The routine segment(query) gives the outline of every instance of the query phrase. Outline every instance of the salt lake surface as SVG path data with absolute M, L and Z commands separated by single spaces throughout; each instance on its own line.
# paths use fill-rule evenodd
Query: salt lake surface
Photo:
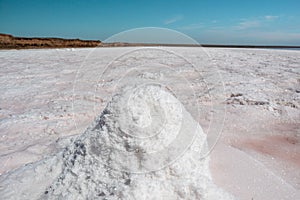
M 101 113 L 113 96 L 122 88 L 128 85 L 142 86 L 146 84 L 158 85 L 169 91 L 178 99 L 207 136 L 209 165 L 208 175 L 217 186 L 237 199 L 299 199 L 300 191 L 300 86 L 300 52 L 287 50 L 223 49 L 206 48 L 160 47 L 142 48 L 128 47 L 122 48 L 23 50 L 0 50 L 0 81 L 1 85 L 0 116 L 0 196 L 8 195 L 12 198 L 19 180 L 25 177 L 28 181 L 33 174 L 28 168 L 33 166 L 28 163 L 38 163 L 50 159 L 59 177 L 60 165 L 51 159 L 60 152 L 87 129 Z M 198 188 L 189 188 L 178 194 L 182 198 L 192 194 Z M 137 118 L 137 123 L 147 120 L 147 114 L 141 118 Z M 29 193 L 30 188 L 17 189 Z M 41 183 L 32 181 L 32 188 Z M 46 189 L 52 182 L 42 184 Z

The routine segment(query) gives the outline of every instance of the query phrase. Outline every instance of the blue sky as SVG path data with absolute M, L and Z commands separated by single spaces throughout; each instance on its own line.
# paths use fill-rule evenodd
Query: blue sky
M 186 34 L 195 39 L 200 43 L 221 44 L 252 44 L 287 45 L 300 45 L 300 0 L 294 0 L 186 0 L 185 1 L 177 0 L 89 0 L 0 0 L 0 32 L 10 34 L 17 36 L 40 37 L 59 37 L 104 40 L 110 36 L 119 32 L 134 28 L 145 27 L 160 27 L 173 29 Z

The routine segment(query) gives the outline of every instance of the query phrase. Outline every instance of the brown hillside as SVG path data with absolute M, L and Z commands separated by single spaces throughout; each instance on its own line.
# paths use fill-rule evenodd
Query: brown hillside
M 11 49 L 32 48 L 62 48 L 73 47 L 71 48 L 80 47 L 95 47 L 100 45 L 102 41 L 94 40 L 87 40 L 73 39 L 51 38 L 35 38 L 15 37 L 11 36 L 13 35 L 4 34 L 0 34 L 0 49 Z

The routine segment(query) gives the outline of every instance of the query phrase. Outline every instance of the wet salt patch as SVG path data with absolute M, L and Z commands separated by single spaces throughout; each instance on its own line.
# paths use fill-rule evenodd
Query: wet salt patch
M 299 164 L 300 159 L 299 154 L 299 137 L 294 132 L 297 127 L 296 125 L 286 125 L 282 124 L 277 127 L 279 133 L 285 133 L 281 135 L 277 134 L 271 135 L 259 135 L 250 137 L 245 136 L 245 137 L 238 138 L 233 142 L 231 142 L 232 146 L 246 153 L 258 162 L 261 162 L 270 172 L 275 174 L 279 177 L 283 179 L 286 183 L 299 190 L 300 186 L 299 181 L 300 174 L 299 170 Z
M 298 151 L 295 147 L 299 143 L 299 139 L 297 138 L 298 137 L 277 135 L 278 136 L 266 136 L 259 139 L 248 139 L 244 141 L 242 141 L 240 145 L 244 148 L 256 151 L 256 152 L 271 156 L 274 158 L 280 159 L 284 161 L 286 161 L 300 167 L 300 156 Z
M 255 159 L 244 152 L 232 147 L 219 143 L 215 149 L 212 153 L 210 165 L 211 171 L 212 169 L 213 178 L 217 185 L 221 185 L 226 190 L 230 192 L 234 195 L 239 197 L 239 199 L 283 199 L 281 200 L 299 199 L 300 195 L 299 191 L 286 182 L 281 178 L 267 168 L 261 163 Z

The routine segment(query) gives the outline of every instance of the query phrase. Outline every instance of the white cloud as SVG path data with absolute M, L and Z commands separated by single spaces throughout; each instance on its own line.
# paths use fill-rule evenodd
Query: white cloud
M 208 40 L 208 43 L 241 44 L 254 44 L 259 45 L 257 44 L 264 45 L 299 45 L 300 43 L 300 33 L 292 33 L 285 31 L 270 31 L 252 30 L 248 30 L 250 31 L 240 33 L 233 30 L 213 30 L 209 29 L 201 33 L 202 39 L 203 40 Z
M 176 16 L 175 16 L 171 18 L 164 21 L 165 26 L 166 25 L 174 23 L 183 19 L 183 15 L 178 15 Z
M 278 18 L 279 18 L 279 16 L 267 15 L 263 17 L 265 18 L 263 19 L 270 20 L 274 20 Z
M 281 32 L 277 31 L 279 32 L 263 32 L 253 33 L 253 37 L 257 36 L 265 40 L 276 41 L 289 41 L 296 40 L 300 41 L 300 34 L 298 33 Z
M 185 30 L 192 30 L 204 28 L 204 25 L 201 23 L 197 23 L 193 24 L 187 24 L 189 25 L 179 27 L 178 29 Z
M 273 21 L 278 18 L 279 18 L 279 16 L 271 15 L 267 15 L 263 16 L 257 17 L 253 19 L 241 19 L 241 23 L 240 21 L 235 27 L 235 29 L 241 30 L 248 29 L 256 28 L 261 27 Z
M 234 27 L 241 30 L 247 29 L 260 27 L 261 25 L 261 21 L 257 20 L 245 20 L 241 22 L 236 26 Z

